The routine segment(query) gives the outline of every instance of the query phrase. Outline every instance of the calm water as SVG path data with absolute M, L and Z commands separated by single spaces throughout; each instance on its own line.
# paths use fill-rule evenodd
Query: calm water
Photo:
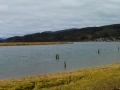
M 119 62 L 120 60 L 120 50 L 118 50 L 118 47 L 120 47 L 120 43 L 118 42 L 84 42 L 80 43 L 69 44 L 57 45 L 47 45 L 29 46 L 16 46 L 0 47 L 0 79 L 6 79 L 20 77 L 34 75 L 49 73 L 70 70 L 87 67 L 91 67 L 99 65 L 103 65 L 111 63 Z M 58 54 L 60 55 L 60 59 L 58 60 L 55 59 L 55 55 Z M 67 65 L 66 70 L 64 67 L 64 61 L 66 61 Z M 97 50 L 100 49 L 100 54 L 97 53 Z

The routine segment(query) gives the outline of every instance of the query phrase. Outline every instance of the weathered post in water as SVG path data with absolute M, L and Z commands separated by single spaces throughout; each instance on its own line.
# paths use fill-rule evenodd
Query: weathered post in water
M 64 68 L 66 68 L 66 61 L 64 61 Z
M 100 54 L 100 50 L 98 48 L 98 54 Z
M 59 53 L 58 55 L 58 61 L 59 59 Z
M 59 54 L 56 54 L 56 60 L 59 60 Z
M 57 53 L 56 55 L 56 61 L 57 59 Z
M 119 46 L 118 49 L 119 51 Z

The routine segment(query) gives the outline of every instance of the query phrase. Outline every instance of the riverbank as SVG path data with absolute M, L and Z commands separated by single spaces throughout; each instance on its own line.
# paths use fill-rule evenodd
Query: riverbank
M 78 70 L 69 71 L 65 72 L 55 73 L 47 74 L 36 76 L 31 76 L 22 78 L 7 80 L 1 80 L 0 83 L 0 90 L 118 90 L 120 87 L 120 62 L 118 63 L 108 65 L 95 67 L 82 69 Z
M 19 46 L 32 45 L 45 45 L 58 44 L 67 44 L 67 42 L 2 42 L 1 44 L 0 42 L 0 46 Z

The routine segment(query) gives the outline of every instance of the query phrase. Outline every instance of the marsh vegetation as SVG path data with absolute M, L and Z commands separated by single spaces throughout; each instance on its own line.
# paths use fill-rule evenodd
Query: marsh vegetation
M 120 86 L 120 63 L 116 63 L 114 64 L 108 65 L 96 67 L 80 69 L 81 70 L 76 70 L 64 72 L 56 73 L 47 74 L 36 76 L 32 76 L 21 78 L 14 79 L 8 80 L 1 80 L 0 83 L 0 90 L 119 90 Z

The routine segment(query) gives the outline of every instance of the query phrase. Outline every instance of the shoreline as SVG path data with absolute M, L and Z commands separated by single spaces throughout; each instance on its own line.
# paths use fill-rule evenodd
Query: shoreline
M 69 44 L 80 43 L 82 42 L 0 42 L 0 46 L 24 46 L 37 45 L 54 45 L 57 44 L 55 45 L 60 44 Z M 95 42 L 98 43 L 96 41 L 86 41 L 89 42 Z M 118 42 L 120 41 L 115 41 Z M 85 40 L 84 42 L 86 42 Z
M 36 45 L 46 45 L 59 44 L 70 44 L 67 42 L 2 42 L 1 44 L 0 42 L 0 46 L 23 46 Z
M 92 88 L 99 87 L 95 85 L 101 84 L 100 85 L 104 83 L 105 84 L 108 80 L 108 85 L 111 81 L 112 84 L 112 81 L 110 80 L 114 80 L 114 83 L 117 82 L 119 83 L 120 81 L 120 62 L 118 62 L 118 63 L 106 65 L 94 67 L 80 69 L 68 71 L 62 72 L 53 73 L 40 75 L 34 76 L 30 76 L 21 78 L 17 78 L 6 80 L 0 80 L 0 89 L 5 89 L 9 90 L 13 89 L 13 90 L 17 89 L 21 89 L 22 90 L 26 88 L 32 88 L 28 90 L 40 90 L 38 89 L 47 90 L 57 90 L 55 89 L 63 90 L 67 90 L 69 87 L 73 89 L 71 90 L 76 90 L 76 84 L 77 86 L 77 87 L 82 88 L 79 90 L 86 90 L 86 88 L 89 88 L 89 90 L 96 90 Z M 100 89 L 102 90 L 110 90 L 108 89 Z M 99 89 L 95 89 L 98 90 L 100 90 Z M 112 86 L 111 84 L 110 86 Z M 101 82 L 103 83 L 100 83 Z M 113 87 L 114 89 L 114 86 Z

